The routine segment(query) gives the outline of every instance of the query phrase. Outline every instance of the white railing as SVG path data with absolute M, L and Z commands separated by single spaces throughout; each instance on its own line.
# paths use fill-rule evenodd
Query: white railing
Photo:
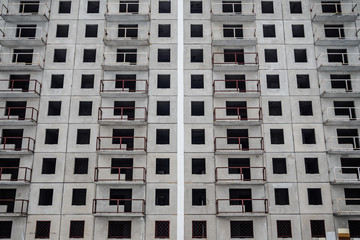
M 131 2 L 127 3 L 107 3 L 106 6 L 106 14 L 113 15 L 123 15 L 142 14 L 149 14 L 150 10 L 150 8 L 149 4 L 145 3 L 140 3 L 136 2 L 130 3 Z
M 214 40 L 222 40 L 237 39 L 252 40 L 256 40 L 256 28 L 244 27 L 221 27 L 217 28 L 213 28 L 212 35 Z M 226 30 L 230 36 L 231 35 L 230 37 L 226 37 L 225 38 L 224 33 Z M 238 33 L 241 32 L 241 34 Z
M 360 150 L 360 149 L 359 142 L 359 137 L 357 136 L 341 136 L 339 137 L 331 137 L 327 139 L 327 149 L 331 151 L 349 151 L 351 152 L 359 150 Z M 359 155 L 360 153 L 360 151 L 359 151 Z
M 356 116 L 359 116 L 360 112 L 360 108 L 356 107 L 327 107 L 323 112 L 324 121 L 325 120 L 330 121 L 345 121 L 358 120 L 360 119 Z M 342 114 L 336 114 L 336 111 L 342 111 Z
M 360 66 L 360 54 L 358 53 L 322 53 L 316 57 L 317 61 L 318 67 L 323 65 L 326 66 L 345 66 L 343 65 L 350 66 Z
M 330 3 L 332 2 L 326 3 L 327 2 L 323 3 L 314 3 L 311 8 L 311 10 L 313 18 L 315 15 L 335 15 L 333 14 L 341 15 L 341 14 L 345 15 L 349 15 L 356 14 L 359 12 L 358 5 L 357 3 Z M 333 8 L 334 10 L 335 11 L 323 12 L 323 7 L 326 8 Z
M 45 3 L 9 3 L 7 4 L 2 4 L 1 13 L 1 15 L 25 15 L 23 16 L 32 15 L 45 15 L 48 19 L 50 14 L 50 10 L 49 6 Z M 38 7 L 37 11 L 31 11 L 27 9 L 29 8 L 35 8 Z
M 314 32 L 314 36 L 317 41 L 317 39 L 321 40 L 328 39 L 332 40 L 337 39 L 356 40 L 360 39 L 358 37 L 358 36 L 360 29 L 352 28 L 332 27 L 317 27 Z M 334 37 L 326 36 L 326 31 L 330 31 L 336 33 L 334 34 L 335 36 Z
M 139 52 L 109 52 L 103 54 L 104 58 L 104 65 L 112 65 L 117 66 L 126 65 L 141 66 L 148 65 L 148 55 L 147 53 Z M 136 58 L 136 62 L 132 60 L 133 58 Z M 132 59 L 128 60 L 130 58 Z M 122 57 L 117 57 L 120 56 Z
M 230 15 L 234 14 L 245 15 L 255 15 L 255 4 L 252 2 L 246 3 L 242 3 L 244 2 L 239 3 L 233 2 L 235 3 L 213 3 L 212 6 L 212 14 Z M 228 11 L 223 11 L 225 9 Z
M 321 92 L 325 92 L 344 93 L 350 93 L 355 91 L 355 92 L 360 90 L 360 79 L 323 79 L 320 84 L 320 88 Z M 333 88 L 332 86 L 332 82 L 343 82 L 344 88 Z
M 44 59 L 41 53 L 0 53 L 0 66 L 36 66 L 43 67 L 44 65 Z M 32 61 L 30 62 L 24 62 L 20 60 L 21 56 L 30 56 L 28 55 L 32 55 Z
M 47 35 L 47 33 L 44 28 L 40 27 L 7 27 L 0 29 L 0 39 L 12 40 L 31 39 L 38 39 L 44 41 L 46 41 Z M 28 34 L 25 32 L 33 30 L 34 31 L 33 37 L 22 36 Z
M 147 40 L 149 36 L 148 30 L 147 28 L 129 27 L 121 27 L 117 28 L 105 28 L 105 34 L 104 39 L 107 40 Z M 126 35 L 132 35 L 129 31 L 133 32 L 135 31 L 137 32 L 136 37 L 128 36 Z M 119 37 L 119 31 L 123 31 L 124 32 L 124 36 Z
M 336 199 L 336 213 L 341 214 L 356 214 L 354 215 L 360 214 L 360 198 L 340 198 Z
M 360 167 L 335 167 L 330 171 L 330 175 L 334 175 L 329 177 L 336 182 L 336 181 L 347 182 L 356 182 L 360 183 Z

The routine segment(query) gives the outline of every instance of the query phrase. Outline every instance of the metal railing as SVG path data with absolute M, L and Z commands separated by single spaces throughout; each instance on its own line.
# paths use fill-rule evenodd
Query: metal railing
M 108 182 L 145 182 L 146 180 L 146 169 L 143 167 L 96 167 L 95 170 L 95 182 L 103 182 L 101 181 Z
M 327 139 L 327 142 L 328 150 L 335 151 L 355 151 L 360 150 L 359 137 L 357 136 L 343 136 L 339 137 L 331 137 Z
M 314 3 L 311 7 L 310 11 L 312 12 L 312 16 L 314 17 L 317 15 L 335 15 L 333 14 L 340 15 L 357 15 L 358 11 L 358 4 L 356 3 L 340 3 L 332 2 L 326 3 L 328 2 L 324 2 L 322 3 Z M 327 13 L 323 11 L 324 7 L 328 9 Z M 333 11 L 330 10 L 330 8 L 333 8 Z
M 214 93 L 230 93 L 235 92 L 240 93 L 238 92 L 251 93 L 261 93 L 260 80 L 244 80 L 238 79 L 240 80 L 214 80 L 213 83 L 213 89 Z M 228 84 L 230 86 L 225 86 Z
M 211 13 L 213 14 L 230 15 L 234 14 L 249 15 L 255 15 L 255 4 L 254 2 L 244 3 L 245 2 L 238 3 L 234 2 L 236 3 L 226 2 L 228 3 L 212 3 L 211 6 L 212 6 Z
M 10 151 L 28 151 L 33 153 L 34 151 L 35 145 L 35 141 L 33 138 L 29 137 L 0 137 L 1 142 L 0 145 L 0 152 L 1 150 Z M 21 146 L 18 146 L 19 142 Z
M 5 115 L 4 117 L 0 116 L 0 121 L 13 120 L 26 121 L 30 121 L 36 123 L 38 119 L 38 110 L 32 107 L 0 107 L 0 112 L 3 111 L 5 111 Z M 22 111 L 22 113 L 19 113 L 19 111 Z
M 360 79 L 325 79 L 320 82 L 320 90 L 328 92 L 328 91 L 340 93 L 350 93 L 356 91 L 360 91 Z M 341 83 L 343 86 L 343 88 L 333 88 L 332 85 L 334 83 Z
M 360 108 L 356 107 L 328 107 L 322 112 L 323 114 L 324 120 L 331 121 L 345 121 L 358 120 L 360 119 L 356 116 L 359 116 L 360 112 Z
M 118 215 L 124 214 L 122 215 L 131 214 L 145 214 L 145 200 L 143 199 L 93 199 L 93 206 L 92 210 L 93 214 L 120 214 Z
M 360 198 L 339 198 L 335 200 L 336 202 L 336 208 L 335 210 L 337 214 L 344 214 L 348 215 L 349 214 L 356 215 L 360 215 Z
M 118 150 L 123 151 L 146 151 L 147 141 L 146 137 L 97 137 L 97 150 L 100 151 L 114 151 Z
M 149 4 L 136 2 L 130 3 L 132 2 L 127 2 L 129 3 L 107 3 L 106 6 L 106 14 L 115 15 L 123 15 L 142 14 L 149 14 L 150 12 L 150 8 Z
M 256 28 L 244 27 L 220 27 L 218 28 L 213 28 L 212 33 L 213 39 L 216 40 L 226 40 L 233 39 L 252 40 L 256 40 Z M 225 35 L 225 31 L 226 31 L 229 36 L 223 36 Z
M 258 57 L 258 53 L 254 52 L 223 52 L 219 53 L 213 53 L 212 61 L 214 65 L 230 65 L 228 64 L 235 65 L 257 65 L 259 64 Z
M 314 34 L 315 39 L 323 40 L 326 39 L 340 39 L 353 40 L 357 40 L 359 39 L 358 36 L 360 29 L 352 28 L 346 27 L 348 28 L 340 27 L 319 27 L 315 29 Z M 326 33 L 326 32 L 327 31 L 331 31 L 332 35 L 335 35 L 333 36 L 327 36 L 325 35 L 330 35 Z
M 100 92 L 103 93 L 147 93 L 148 91 L 148 82 L 147 80 L 137 79 L 119 79 L 115 80 L 101 80 L 100 83 Z M 135 87 L 133 88 L 127 87 L 127 84 L 130 85 L 134 83 Z M 120 85 L 120 87 L 116 87 L 116 83 Z
M 341 66 L 345 65 L 354 66 L 360 66 L 360 54 L 358 53 L 321 53 L 321 54 L 316 57 L 316 58 L 318 65 L 335 66 Z
M 333 176 L 331 176 L 335 182 L 339 181 L 342 182 L 355 182 L 360 183 L 360 167 L 335 167 L 330 170 L 331 175 L 333 174 Z
M 261 121 L 262 119 L 262 108 L 260 107 L 215 107 L 213 112 L 214 116 L 214 121 Z
M 98 114 L 98 120 L 103 121 L 146 121 L 148 113 L 146 107 L 99 107 Z M 131 111 L 133 115 L 134 116 L 129 116 L 129 111 Z
M 236 182 L 265 182 L 266 180 L 266 171 L 265 167 L 217 167 L 215 170 L 215 178 L 217 182 L 227 181 Z
M 105 65 L 120 66 L 124 65 L 131 66 L 147 66 L 148 64 L 148 55 L 147 53 L 135 52 L 108 52 L 103 54 L 104 64 Z
M 17 214 L 23 215 L 27 214 L 28 208 L 28 202 L 30 201 L 23 199 L 0 199 L 0 214 L 5 214 L 3 215 L 10 214 L 8 215 Z
M 217 214 L 266 214 L 269 212 L 268 209 L 268 199 L 218 199 L 217 198 L 216 203 Z
M 105 28 L 105 33 L 104 40 L 147 40 L 149 37 L 149 33 L 147 28 L 131 27 L 120 27 L 114 28 L 116 27 L 112 28 Z M 132 34 L 128 32 L 136 31 L 136 37 L 132 36 L 127 36 Z M 122 31 L 124 36 L 119 36 L 119 32 Z
M 0 66 L 27 66 L 38 66 L 42 68 L 44 67 L 44 59 L 41 53 L 0 53 Z M 26 58 L 31 55 L 31 62 L 28 62 Z M 26 60 L 22 60 L 22 57 L 25 57 Z
M 215 151 L 262 151 L 264 148 L 263 138 L 261 137 L 215 137 L 214 143 L 215 149 Z
M 43 15 L 48 18 L 49 18 L 50 14 L 50 10 L 49 6 L 45 3 L 10 3 L 6 4 L 2 4 L 1 11 L 1 15 L 21 15 L 25 16 L 32 15 Z M 36 11 L 28 10 L 32 8 L 38 10 Z
M 13 181 L 29 183 L 31 181 L 32 169 L 25 167 L 0 167 L 0 182 L 13 182 Z
M 0 39 L 9 40 L 15 40 L 32 39 L 36 39 L 40 40 L 45 43 L 47 38 L 47 33 L 43 27 L 7 27 L 0 29 L 0 31 L 1 35 L 2 33 L 2 37 L 0 34 Z M 28 37 L 27 34 L 30 30 L 34 31 L 34 36 Z

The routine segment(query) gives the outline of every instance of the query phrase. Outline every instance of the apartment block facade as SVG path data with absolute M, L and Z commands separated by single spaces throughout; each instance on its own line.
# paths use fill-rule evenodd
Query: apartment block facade
M 282 239 L 311 240 L 360 239 L 360 24 L 358 0 L 85 0 L 1 0 L 0 29 L 0 238 L 16 240 L 46 239 L 59 240 L 76 238 L 89 240 L 116 239 L 148 240 L 153 239 L 250 239 L 265 240 Z M 179 207 L 178 197 L 183 195 L 183 209 Z M 185 229 L 177 229 L 180 220 Z M 185 131 L 178 132 L 180 124 Z

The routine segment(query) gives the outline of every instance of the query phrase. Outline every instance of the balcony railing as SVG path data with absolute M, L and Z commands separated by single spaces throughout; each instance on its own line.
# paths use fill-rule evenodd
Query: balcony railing
M 126 22 L 141 21 L 147 21 L 149 20 L 150 8 L 149 4 L 145 3 L 131 2 L 127 2 L 129 3 L 107 3 L 106 6 L 106 10 L 105 17 L 107 21 L 122 21 Z
M 27 46 L 31 45 L 32 46 L 41 46 L 46 44 L 47 38 L 47 33 L 44 28 L 40 27 L 6 27 L 1 29 L 0 30 L 0 42 L 2 45 L 9 46 L 27 45 Z
M 343 183 L 348 184 L 353 183 L 357 184 L 360 183 L 360 167 L 335 167 L 328 172 L 330 172 L 330 176 L 331 182 L 336 183 Z
M 5 112 L 4 116 L 0 116 L 0 122 L 3 121 L 29 121 L 35 123 L 37 122 L 38 118 L 38 110 L 32 107 L 0 107 L 0 112 L 3 111 Z
M 131 123 L 138 122 L 146 122 L 148 113 L 146 108 L 144 107 L 100 107 L 98 113 L 98 119 L 99 121 L 110 122 L 127 122 Z
M 262 109 L 259 107 L 215 107 L 214 110 L 214 121 L 217 122 L 222 122 L 245 123 L 243 124 L 249 123 L 249 124 L 258 122 L 262 121 Z
M 222 27 L 220 28 L 213 28 L 212 34 L 213 38 L 213 45 L 217 45 L 221 46 L 228 45 L 232 45 L 236 44 L 237 46 L 240 45 L 244 46 L 249 45 L 256 45 L 256 28 L 252 27 Z
M 33 153 L 34 151 L 35 145 L 35 141 L 33 138 L 29 137 L 0 137 L 1 142 L 0 145 L 0 152 L 2 151 L 18 153 L 23 152 Z
M 359 45 L 360 41 L 359 37 L 359 33 L 360 29 L 353 28 L 333 27 L 318 27 L 320 28 L 316 28 L 314 32 L 315 44 L 321 46 L 328 46 L 326 45 L 334 46 L 334 45 L 338 46 L 355 45 Z
M 347 71 L 359 71 L 360 63 L 360 54 L 358 53 L 321 53 L 321 54 L 317 56 L 316 61 L 317 59 L 317 66 L 319 70 L 328 71 L 335 71 L 337 70 L 342 71 L 340 70 Z
M 243 182 L 244 183 L 249 183 L 251 184 L 255 182 L 259 183 L 263 183 L 266 182 L 266 171 L 265 167 L 217 167 L 215 170 L 215 176 L 216 182 L 222 183 L 220 182 L 229 183 L 227 182 L 239 183 Z
M 0 183 L 5 182 L 23 182 L 28 183 L 31 181 L 32 169 L 25 167 L 0 167 Z
M 124 152 L 141 151 L 146 151 L 147 141 L 146 137 L 97 137 L 97 150 L 100 151 L 120 151 Z
M 39 71 L 43 69 L 44 67 L 44 59 L 41 53 L 0 53 L 0 70 L 35 70 Z
M 103 69 L 106 70 L 148 70 L 148 54 L 144 52 L 108 52 L 103 54 Z
M 340 125 L 344 124 L 355 125 L 359 124 L 359 120 L 360 120 L 358 117 L 360 113 L 360 108 L 356 107 L 328 107 L 323 111 L 323 115 L 324 123 L 327 124 L 340 124 Z
M 228 94 L 235 93 L 240 96 L 244 95 L 244 94 L 248 95 L 252 95 L 259 96 L 261 92 L 260 81 L 261 80 L 244 80 L 238 79 L 240 80 L 214 80 L 213 83 L 213 90 L 214 94 Z
M 0 215 L 26 215 L 28 210 L 28 200 L 20 199 L 0 199 Z
M 259 61 L 258 60 L 258 53 L 254 52 L 218 52 L 213 54 L 212 60 L 213 64 L 214 70 L 232 70 L 236 69 L 251 70 L 257 70 L 258 68 Z
M 106 45 L 128 45 L 135 46 L 148 45 L 149 43 L 149 33 L 147 28 L 131 27 L 120 27 L 116 28 L 105 28 L 105 34 L 104 41 Z
M 357 136 L 343 136 L 339 137 L 331 137 L 327 139 L 327 148 L 329 152 L 330 153 L 337 153 L 356 154 L 360 154 L 360 150 L 359 137 Z
M 239 216 L 248 214 L 250 215 L 263 214 L 267 214 L 268 212 L 268 200 L 266 199 L 217 199 L 216 201 L 217 213 L 219 215 L 227 215 L 232 216 L 230 215 Z
M 254 2 L 243 3 L 234 3 L 228 2 L 226 3 L 213 3 L 211 6 L 212 20 L 215 21 L 253 21 L 255 20 L 255 6 Z
M 142 167 L 96 167 L 95 170 L 95 182 L 104 182 L 125 183 L 144 183 L 146 180 L 146 169 Z
M 321 96 L 326 97 L 351 97 L 355 95 L 359 95 L 360 97 L 360 79 L 325 79 L 321 81 L 320 86 Z
M 134 97 L 137 95 L 142 95 L 147 94 L 148 90 L 148 82 L 147 80 L 137 79 L 120 79 L 116 80 L 101 80 L 100 83 L 100 94 L 121 96 L 122 97 L 126 95 L 130 95 Z
M 145 213 L 145 200 L 143 199 L 94 199 L 93 202 L 93 214 L 113 215 L 120 216 L 144 215 Z
M 45 3 L 34 3 L 30 2 L 28 3 L 24 2 L 26 3 L 12 3 L 2 4 L 1 11 L 1 17 L 6 21 L 48 21 L 50 17 L 50 10 L 49 6 Z
M 339 198 L 335 200 L 335 214 L 340 215 L 360 215 L 360 198 Z
M 350 3 L 330 2 L 324 2 L 320 3 L 315 3 L 312 5 L 310 10 L 314 21 L 328 21 L 333 22 L 338 20 L 339 21 L 355 21 L 358 15 L 359 11 L 359 7 L 357 3 Z
M 215 147 L 215 152 L 228 152 L 241 153 L 241 152 L 249 154 L 253 151 L 259 152 L 258 151 L 262 152 L 264 148 L 263 138 L 261 137 L 215 137 L 214 143 Z

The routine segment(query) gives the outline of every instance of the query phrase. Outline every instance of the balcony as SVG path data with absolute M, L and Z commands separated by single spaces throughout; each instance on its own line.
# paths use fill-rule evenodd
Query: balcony
M 10 184 L 29 183 L 31 182 L 32 169 L 25 167 L 0 167 L 0 184 Z
M 262 121 L 262 109 L 259 107 L 215 107 L 214 112 L 214 124 L 219 125 L 260 125 Z
M 213 88 L 214 96 L 217 97 L 259 97 L 261 94 L 260 80 L 244 80 L 238 79 L 240 80 L 214 80 L 213 84 Z
M 213 38 L 212 43 L 212 45 L 217 46 L 255 46 L 257 43 L 256 30 L 255 28 L 233 27 L 223 27 L 219 28 L 214 28 L 212 34 Z
M 148 54 L 143 52 L 144 53 L 130 52 L 109 52 L 103 54 L 103 62 L 102 66 L 103 70 L 116 71 L 147 71 L 148 69 Z
M 360 71 L 360 54 L 358 53 L 322 53 L 316 58 L 317 62 L 317 67 L 319 71 Z
M 217 167 L 215 170 L 215 175 L 216 183 L 219 184 L 265 184 L 266 182 L 266 171 L 265 167 Z
M 44 61 L 45 61 L 43 57 L 40 53 L 0 53 L 0 70 L 7 71 L 42 71 L 44 67 Z
M 45 46 L 46 44 L 47 38 L 47 34 L 44 28 L 40 27 L 6 27 L 1 29 L 0 30 L 0 44 L 4 46 L 12 46 L 10 47 L 19 46 Z
M 100 107 L 98 113 L 98 120 L 99 124 L 104 125 L 146 125 L 147 121 L 147 117 L 148 113 L 146 108 L 144 107 Z
M 229 2 L 225 3 L 214 3 L 210 6 L 212 7 L 211 12 L 211 20 L 213 21 L 228 22 L 250 22 L 255 21 L 255 5 L 253 2 L 245 3 L 234 3 Z
M 250 216 L 266 216 L 268 212 L 268 200 L 266 199 L 217 199 L 216 202 L 217 216 L 229 217 Z
M 213 63 L 213 70 L 216 71 L 254 71 L 258 70 L 259 65 L 258 60 L 258 53 L 252 52 L 223 52 L 219 53 L 213 53 L 212 61 Z
M 1 12 L 1 16 L 5 22 L 45 22 L 49 21 L 50 15 L 50 10 L 49 6 L 45 3 L 37 3 L 35 2 L 23 3 L 19 2 L 21 3 L 12 3 L 2 4 Z
M 360 119 L 356 117 L 359 116 L 360 112 L 360 108 L 354 107 L 327 107 L 323 112 L 324 125 L 334 126 L 338 125 L 343 126 L 350 126 L 359 125 L 360 123 Z
M 351 155 L 355 154 L 360 154 L 359 137 L 357 136 L 342 136 L 340 137 L 331 137 L 326 140 L 328 152 L 330 154 L 347 154 Z
M 315 43 L 316 46 L 358 46 L 360 43 L 359 35 L 358 35 L 360 30 L 355 28 L 332 27 L 331 27 L 323 27 L 315 29 L 314 35 Z
M 329 171 L 330 175 L 330 182 L 333 184 L 359 184 L 360 182 L 360 167 L 335 167 Z
M 144 137 L 97 137 L 97 151 L 101 154 L 146 154 L 147 139 Z
M 215 147 L 215 154 L 253 154 L 257 155 L 258 154 L 262 154 L 264 150 L 263 138 L 261 137 L 215 137 L 214 143 Z
M 334 205 L 334 215 L 343 216 L 360 216 L 360 198 L 339 198 L 335 200 Z
M 330 2 L 324 2 L 320 3 L 314 3 L 311 7 L 310 11 L 311 11 L 312 20 L 315 22 L 351 22 L 356 20 L 359 12 L 359 7 L 357 3 L 350 3 Z
M 28 207 L 28 200 L 20 199 L 0 199 L 0 216 L 20 216 L 27 215 Z
M 95 170 L 95 178 L 94 178 L 96 183 L 107 184 L 144 184 L 146 180 L 146 169 L 142 167 L 96 167 Z
M 20 126 L 29 125 L 34 125 L 37 123 L 38 117 L 38 110 L 32 107 L 0 107 L 0 112 L 5 112 L 4 116 L 0 116 L 0 125 L 22 125 Z
M 105 17 L 106 21 L 115 22 L 140 22 L 149 21 L 150 10 L 150 6 L 149 5 L 144 3 L 144 4 L 136 2 L 121 3 L 117 2 L 119 3 L 107 3 L 106 6 L 106 10 Z
M 356 97 L 360 97 L 360 79 L 326 79 L 321 81 L 320 86 L 321 97 L 332 97 L 330 98 L 338 97 L 343 98 L 343 97 L 347 98 Z
M 119 27 L 117 28 L 105 28 L 105 36 L 103 40 L 104 40 L 105 45 L 112 46 L 145 46 L 149 45 L 149 34 L 148 29 L 144 28 L 132 27 Z
M 143 217 L 145 214 L 145 200 L 143 199 L 94 199 L 93 202 L 93 214 L 99 216 L 111 216 L 136 217 Z
M 148 89 L 148 82 L 147 80 L 137 79 L 119 79 L 115 80 L 101 80 L 100 85 L 100 95 L 103 97 L 147 97 Z

